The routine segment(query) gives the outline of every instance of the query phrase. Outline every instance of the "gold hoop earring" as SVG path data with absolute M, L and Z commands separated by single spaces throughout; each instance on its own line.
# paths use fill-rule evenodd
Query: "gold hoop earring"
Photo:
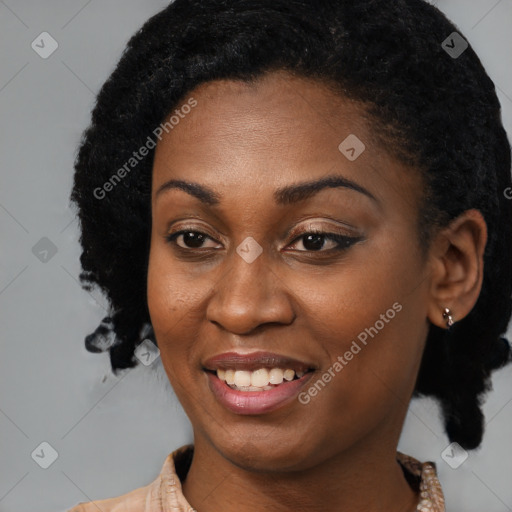
M 443 314 L 443 318 L 444 320 L 445 318 L 447 327 L 450 328 L 453 324 L 454 323 L 451 310 L 448 308 L 444 308 Z

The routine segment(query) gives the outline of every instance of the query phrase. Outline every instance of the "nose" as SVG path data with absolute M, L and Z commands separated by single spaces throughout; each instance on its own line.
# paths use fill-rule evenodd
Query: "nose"
M 292 323 L 295 317 L 292 293 L 283 275 L 279 276 L 268 260 L 264 252 L 250 263 L 243 259 L 237 252 L 233 250 L 233 254 L 225 259 L 225 270 L 215 286 L 206 311 L 207 319 L 227 331 L 240 335 L 248 334 L 264 324 L 280 324 L 287 325 Z

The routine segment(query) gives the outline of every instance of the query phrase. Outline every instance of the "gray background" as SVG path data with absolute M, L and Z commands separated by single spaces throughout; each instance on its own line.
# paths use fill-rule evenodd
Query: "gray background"
M 159 358 L 149 368 L 142 365 L 115 378 L 109 371 L 108 354 L 94 355 L 84 350 L 83 337 L 94 329 L 106 312 L 106 300 L 97 291 L 89 294 L 78 286 L 79 260 L 78 227 L 68 203 L 76 148 L 83 129 L 87 126 L 95 94 L 114 67 L 129 37 L 152 15 L 169 3 L 162 0 L 0 0 L 0 157 L 1 161 L 0 222 L 1 235 L 0 274 L 1 367 L 0 376 L 0 512 L 62 512 L 79 502 L 116 496 L 149 483 L 157 476 L 168 452 L 193 439 L 188 422 L 168 383 Z M 461 466 L 453 470 L 440 456 L 448 444 L 440 422 L 436 403 L 428 399 L 412 401 L 398 449 L 422 460 L 433 460 L 437 465 L 449 512 L 499 512 L 512 510 L 512 371 L 510 366 L 494 374 L 492 391 L 484 407 L 488 427 L 481 449 L 472 452 Z M 437 4 L 471 42 L 497 86 L 507 132 L 512 135 L 512 71 L 510 53 L 512 46 L 512 0 L 437 0 Z M 48 59 L 42 59 L 30 45 L 44 30 L 50 33 L 60 46 Z M 58 251 L 42 262 L 31 250 L 45 236 Z M 59 455 L 50 467 L 42 469 L 37 463 L 50 456 L 49 448 L 39 460 L 32 452 L 41 453 L 40 443 L 48 442 Z

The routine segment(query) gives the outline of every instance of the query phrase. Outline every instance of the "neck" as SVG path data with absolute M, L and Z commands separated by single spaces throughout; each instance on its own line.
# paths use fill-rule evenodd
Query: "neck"
M 420 496 L 410 487 L 396 458 L 396 444 L 384 449 L 382 443 L 372 444 L 365 440 L 347 450 L 322 460 L 321 464 L 303 470 L 283 472 L 257 472 L 238 467 L 224 457 L 209 443 L 200 436 L 194 440 L 195 448 L 192 463 L 183 486 L 183 493 L 192 507 L 201 512 L 261 512 L 271 510 L 278 512 L 287 512 L 291 510 L 307 510 L 311 512 L 411 512 L 415 510 Z

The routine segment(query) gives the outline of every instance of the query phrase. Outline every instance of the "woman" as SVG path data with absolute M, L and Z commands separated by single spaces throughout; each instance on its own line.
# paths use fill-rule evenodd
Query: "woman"
M 72 511 L 178 511 L 258 510 L 444 511 L 444 499 L 433 462 L 422 462 L 396 451 L 410 398 L 426 394 L 439 400 L 448 439 L 469 451 L 481 445 L 484 427 L 480 400 L 490 388 L 489 373 L 510 361 L 510 345 L 503 337 L 511 314 L 512 263 L 502 255 L 512 253 L 510 150 L 493 84 L 467 41 L 436 8 L 420 0 L 367 0 L 358 2 L 319 0 L 177 0 L 149 20 L 131 40 L 118 65 L 101 90 L 78 155 L 72 196 L 80 218 L 84 286 L 98 285 L 109 297 L 113 313 L 100 330 L 116 334 L 114 343 L 98 347 L 99 331 L 86 339 L 89 350 L 109 350 L 113 371 L 136 365 L 135 350 L 146 337 L 158 346 L 165 371 L 192 425 L 195 443 L 168 454 L 158 479 L 123 496 L 77 505 Z

